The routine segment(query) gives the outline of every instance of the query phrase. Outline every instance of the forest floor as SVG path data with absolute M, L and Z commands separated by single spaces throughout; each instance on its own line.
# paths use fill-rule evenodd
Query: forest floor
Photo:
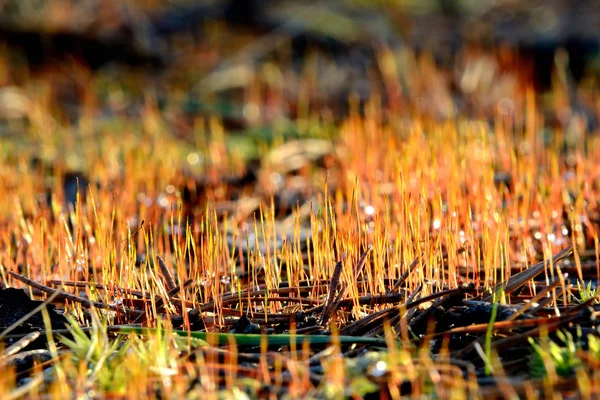
M 423 11 L 416 2 L 383 10 L 352 1 L 295 6 L 290 2 L 273 2 L 248 23 L 230 9 L 214 16 L 212 7 L 176 12 L 130 8 L 127 15 L 108 10 L 95 25 L 72 27 L 57 9 L 38 26 L 11 8 L 0 20 L 6 42 L 0 49 L 0 283 L 0 398 L 8 398 L 399 398 L 535 398 L 600 396 L 600 337 L 598 331 L 600 259 L 600 157 L 598 77 L 595 39 L 583 29 L 567 32 L 575 40 L 562 41 L 563 1 L 529 11 L 506 1 L 505 14 L 553 20 L 556 26 L 528 26 L 555 44 L 528 42 L 525 30 L 508 29 L 500 14 L 480 6 L 458 16 L 451 10 Z M 452 20 L 461 17 L 463 29 L 453 31 L 450 55 L 443 41 L 431 46 L 422 41 L 424 25 L 453 30 Z

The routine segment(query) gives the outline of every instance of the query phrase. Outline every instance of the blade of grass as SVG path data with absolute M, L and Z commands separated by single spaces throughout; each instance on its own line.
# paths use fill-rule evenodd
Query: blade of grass
M 491 345 L 492 341 L 494 324 L 496 320 L 498 309 L 499 300 L 498 299 L 503 297 L 502 288 L 501 286 L 494 295 L 493 302 L 490 319 L 486 332 L 485 339 L 485 356 L 484 360 L 485 366 L 485 374 L 488 376 L 492 374 L 493 370 L 492 366 L 489 360 L 491 359 Z
M 333 343 L 334 341 L 343 344 L 368 344 L 385 347 L 387 342 L 383 339 L 375 338 L 344 336 L 308 335 L 297 335 L 279 334 L 275 335 L 245 334 L 214 333 L 173 330 L 173 333 L 180 336 L 188 336 L 192 338 L 201 339 L 213 343 L 217 343 L 223 345 L 233 343 L 244 346 L 260 346 L 262 340 L 266 340 L 269 346 L 278 345 L 282 346 L 294 343 L 300 345 L 306 342 L 316 345 L 325 345 Z M 124 326 L 111 327 L 111 331 L 122 334 L 152 335 L 159 331 L 159 329 Z
M 18 341 L 7 348 L 0 354 L 0 360 L 4 360 L 5 358 L 13 355 L 17 353 L 23 349 L 40 336 L 40 331 L 35 331 L 30 333 L 18 340 Z

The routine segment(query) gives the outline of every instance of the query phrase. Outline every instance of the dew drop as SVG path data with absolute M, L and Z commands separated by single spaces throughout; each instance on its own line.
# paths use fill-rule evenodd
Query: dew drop
M 201 158 L 199 154 L 197 153 L 191 153 L 187 156 L 187 160 L 189 164 L 194 165 L 198 164 L 201 160 Z
M 165 196 L 161 194 L 162 195 L 159 195 L 157 202 L 159 206 L 163 208 L 167 208 L 168 207 L 170 203 L 168 198 Z
M 120 297 L 118 297 L 116 298 L 109 304 L 113 306 L 122 305 L 123 301 L 124 300 Z
M 382 377 L 387 371 L 387 365 L 385 361 L 378 361 L 375 365 L 370 374 L 374 377 Z

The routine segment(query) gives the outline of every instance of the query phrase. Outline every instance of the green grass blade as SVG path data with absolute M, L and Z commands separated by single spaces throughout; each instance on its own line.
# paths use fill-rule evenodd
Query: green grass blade
M 301 335 L 279 334 L 270 335 L 252 334 L 211 333 L 201 332 L 194 332 L 179 330 L 173 330 L 172 332 L 180 336 L 189 336 L 193 338 L 201 339 L 211 343 L 225 344 L 234 343 L 238 345 L 249 346 L 259 346 L 263 340 L 267 341 L 268 345 L 291 345 L 293 340 L 297 344 L 301 344 L 307 341 L 313 344 L 330 344 L 336 341 L 342 344 L 369 344 L 386 347 L 386 343 L 385 339 L 366 337 L 342 336 L 335 337 L 326 335 Z M 155 333 L 158 329 L 135 327 L 120 327 L 117 333 L 124 334 L 132 334 L 147 335 Z

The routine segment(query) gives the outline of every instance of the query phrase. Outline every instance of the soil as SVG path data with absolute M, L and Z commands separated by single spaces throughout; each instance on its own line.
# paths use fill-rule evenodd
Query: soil
M 30 299 L 26 292 L 20 289 L 10 288 L 5 289 L 0 289 L 0 331 L 4 331 L 13 325 L 21 318 L 39 306 L 43 302 Z M 27 334 L 34 331 L 42 331 L 46 329 L 42 312 L 41 311 L 34 314 L 26 321 L 11 331 L 11 335 Z M 52 329 L 64 329 L 67 322 L 66 318 L 57 312 L 54 305 L 50 304 L 47 307 Z

